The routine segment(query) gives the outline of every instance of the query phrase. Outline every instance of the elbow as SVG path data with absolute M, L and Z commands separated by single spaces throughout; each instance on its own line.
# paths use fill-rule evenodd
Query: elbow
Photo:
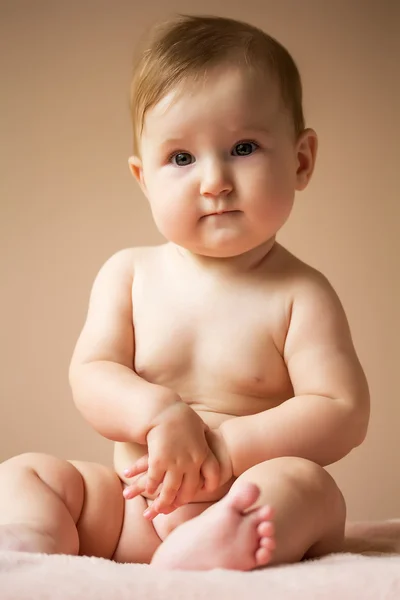
M 76 360 L 72 360 L 69 367 L 68 376 L 69 384 L 72 390 L 78 388 L 82 385 L 82 381 L 91 376 L 92 368 L 96 369 L 96 364 L 100 361 L 91 361 L 79 362 Z
M 356 413 L 353 418 L 354 422 L 353 429 L 354 427 L 354 448 L 360 446 L 364 441 L 367 435 L 369 423 L 370 413 L 369 406 L 368 409 L 360 410 L 356 411 Z
M 354 400 L 345 402 L 345 427 L 347 442 L 349 446 L 349 452 L 363 443 L 367 434 L 370 417 L 370 403 L 369 392 L 358 397 L 356 401 Z
M 75 363 L 71 363 L 68 374 L 68 379 L 73 401 L 78 410 L 82 410 L 83 399 L 85 396 L 85 381 L 87 378 L 87 370 L 83 368 L 85 365 Z
M 73 392 L 76 382 L 77 376 L 76 367 L 71 365 L 68 372 L 68 379 L 69 385 L 72 391 Z
M 78 379 L 78 370 L 76 366 L 72 362 L 71 364 L 68 373 L 68 380 L 69 384 L 72 394 L 73 399 L 75 402 L 75 391 L 77 387 Z
M 80 377 L 81 367 L 82 367 L 81 363 L 74 359 L 74 357 L 73 357 L 70 363 L 68 373 L 68 378 L 69 384 L 72 390 L 73 391 L 77 384 Z
M 327 452 L 322 459 L 316 462 L 322 466 L 327 466 L 341 460 L 356 448 L 362 444 L 366 437 L 368 428 L 370 411 L 369 406 L 369 397 L 362 399 L 362 402 L 356 402 L 348 400 L 334 400 L 338 409 L 336 412 L 336 420 L 334 439 L 334 443 L 325 449 Z

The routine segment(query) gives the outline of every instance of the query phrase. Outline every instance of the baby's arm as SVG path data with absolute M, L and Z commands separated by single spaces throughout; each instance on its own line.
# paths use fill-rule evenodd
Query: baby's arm
M 93 285 L 86 322 L 75 349 L 70 368 L 70 381 L 75 403 L 84 417 L 101 435 L 115 441 L 126 442 L 136 442 L 148 446 L 149 462 L 146 492 L 153 493 L 162 482 L 162 490 L 156 506 L 160 509 L 172 505 L 180 489 L 183 502 L 195 494 L 202 476 L 206 488 L 212 491 L 218 486 L 219 468 L 217 460 L 208 446 L 206 435 L 207 427 L 193 409 L 169 388 L 150 383 L 138 376 L 133 369 L 134 361 L 134 335 L 132 313 L 133 251 L 123 250 L 111 257 L 101 269 Z
M 284 347 L 284 357 L 294 390 L 294 396 L 280 405 L 262 413 L 231 419 L 221 424 L 220 430 L 225 441 L 232 461 L 234 475 L 238 476 L 253 465 L 279 456 L 294 456 L 306 458 L 323 466 L 339 460 L 362 442 L 366 434 L 369 418 L 369 392 L 367 382 L 353 345 L 346 317 L 338 297 L 326 279 L 321 274 L 316 274 L 299 288 L 293 301 L 290 323 Z
M 137 375 L 133 369 L 134 359 L 134 337 L 132 311 L 133 250 L 127 249 L 116 253 L 101 268 L 94 282 L 91 294 L 87 318 L 74 352 L 70 366 L 69 377 L 75 404 L 84 417 L 95 430 L 105 437 L 115 441 L 134 441 L 145 444 L 150 422 L 165 408 L 182 400 L 172 391 L 165 387 L 149 383 Z

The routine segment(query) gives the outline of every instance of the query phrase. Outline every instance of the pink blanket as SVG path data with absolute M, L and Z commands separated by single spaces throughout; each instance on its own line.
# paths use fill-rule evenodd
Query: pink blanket
M 291 565 L 270 568 L 246 573 L 223 570 L 215 570 L 207 572 L 169 571 L 138 564 L 118 564 L 104 559 L 58 555 L 25 554 L 10 552 L 0 552 L 0 600 L 157 600 L 266 600 L 270 599 L 289 600 L 345 600 L 349 599 L 366 600 L 400 600 L 400 554 L 395 554 L 399 543 L 398 534 L 399 522 L 387 522 L 380 524 L 363 524 L 364 543 L 358 542 L 352 549 L 350 541 L 348 549 L 353 551 Z M 364 554 L 354 552 L 368 549 Z

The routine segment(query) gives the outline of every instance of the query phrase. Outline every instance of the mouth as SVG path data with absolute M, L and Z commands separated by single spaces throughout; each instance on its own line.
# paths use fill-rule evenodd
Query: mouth
M 237 213 L 242 212 L 238 210 L 224 210 L 222 211 L 218 211 L 211 213 L 205 216 L 221 216 L 221 215 Z

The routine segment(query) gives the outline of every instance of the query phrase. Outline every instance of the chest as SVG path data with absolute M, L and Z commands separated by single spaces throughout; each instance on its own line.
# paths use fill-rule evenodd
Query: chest
M 200 283 L 182 278 L 167 280 L 162 274 L 156 279 L 148 274 L 135 280 L 132 292 L 135 339 L 135 371 L 149 381 L 193 393 L 193 389 L 205 392 L 217 389 L 240 395 L 277 396 L 290 385 L 282 356 L 283 345 L 286 333 L 286 319 L 277 295 L 259 287 L 234 286 L 222 282 Z

